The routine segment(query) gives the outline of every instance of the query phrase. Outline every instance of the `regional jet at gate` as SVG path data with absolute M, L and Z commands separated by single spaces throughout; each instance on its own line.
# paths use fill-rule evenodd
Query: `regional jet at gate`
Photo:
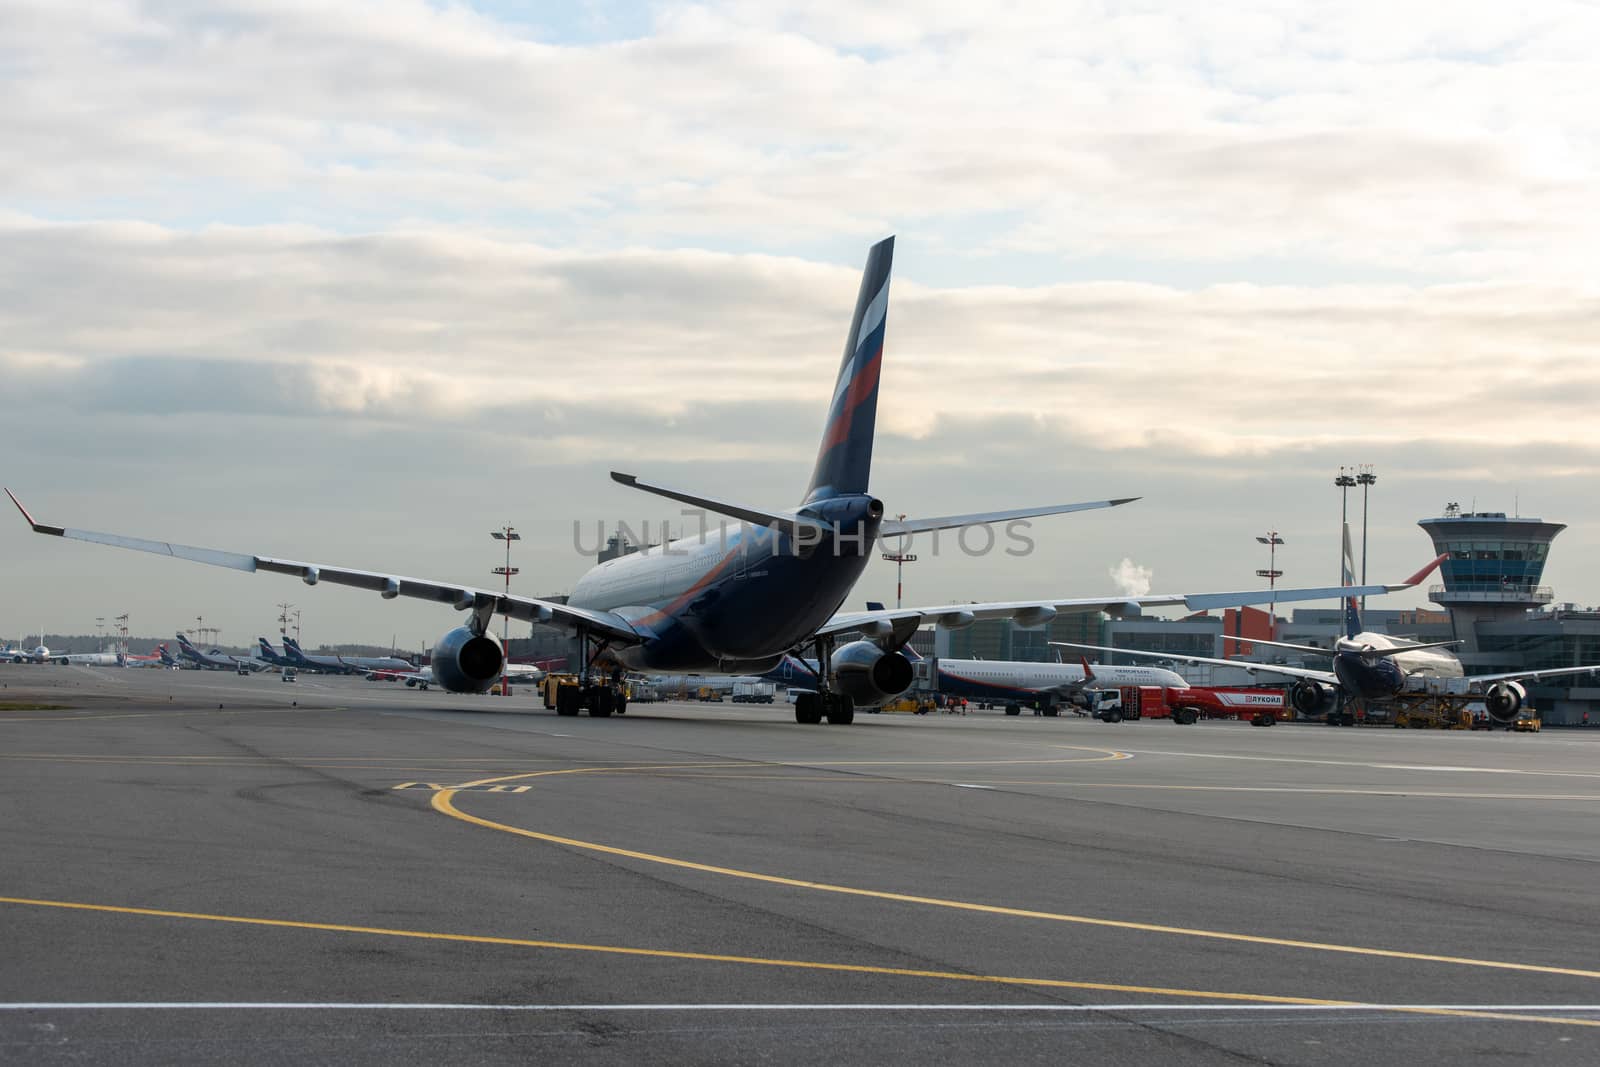
M 1600 672 L 1600 664 L 1467 676 L 1458 657 L 1443 649 L 1458 642 L 1407 643 L 1385 634 L 1363 631 L 1358 598 L 1353 594 L 1344 598 L 1345 635 L 1331 649 L 1250 638 L 1250 643 L 1333 657 L 1331 671 L 1231 660 L 1056 642 L 1059 646 L 1194 664 L 1209 664 L 1241 668 L 1249 672 L 1295 678 L 1287 697 L 1298 714 L 1324 717 L 1331 725 L 1354 723 L 1354 714 L 1344 709 L 1356 701 L 1381 705 L 1418 684 L 1413 679 L 1461 678 L 1483 687 L 1483 708 L 1493 720 L 1505 726 L 1515 722 L 1528 697 L 1522 682 L 1557 676 Z M 1347 586 L 1353 585 L 1354 566 L 1348 525 L 1344 526 L 1343 577 Z M 1416 581 L 1448 556 L 1442 554 Z
M 566 603 L 393 574 L 231 552 L 57 526 L 36 521 L 17 503 L 33 531 L 236 569 L 293 575 L 311 586 L 324 582 L 362 588 L 388 599 L 405 595 L 449 605 L 468 616 L 436 642 L 432 662 L 435 681 L 450 691 L 486 692 L 499 674 L 505 655 L 490 626 L 494 614 L 564 627 L 576 634 L 585 653 L 581 686 L 563 690 L 557 711 L 608 716 L 620 706 L 620 671 L 758 674 L 772 670 L 788 652 L 809 649 L 822 668 L 816 691 L 797 698 L 794 715 L 801 723 L 853 722 L 855 704 L 906 690 L 912 682 L 912 666 L 900 650 L 921 624 L 962 627 L 982 619 L 1008 618 L 1035 627 L 1063 612 L 1121 612 L 1134 606 L 1181 605 L 1193 610 L 1258 603 L 1334 598 L 1346 591 L 1334 588 L 1142 596 L 1066 597 L 839 613 L 839 608 L 870 560 L 876 539 L 1102 508 L 1131 502 L 1126 498 L 921 519 L 893 520 L 868 488 L 885 336 L 893 237 L 876 244 L 869 253 L 810 481 L 792 509 L 773 509 L 724 500 L 613 472 L 612 479 L 623 485 L 703 509 L 743 524 L 726 533 L 684 539 L 602 563 L 582 576 Z M 1349 595 L 1375 594 L 1406 587 L 1401 585 L 1349 589 Z M 866 637 L 836 648 L 841 636 L 854 631 Z

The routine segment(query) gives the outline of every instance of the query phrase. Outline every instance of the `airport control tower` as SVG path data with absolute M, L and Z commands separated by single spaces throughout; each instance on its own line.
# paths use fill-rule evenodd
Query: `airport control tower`
M 1436 554 L 1449 553 L 1439 570 L 1444 584 L 1430 587 L 1430 599 L 1451 611 L 1453 637 L 1461 642 L 1456 650 L 1466 659 L 1479 651 L 1478 622 L 1520 620 L 1529 610 L 1551 602 L 1551 588 L 1539 584 L 1552 540 L 1565 528 L 1565 524 L 1544 522 L 1536 518 L 1508 517 L 1502 512 L 1462 512 L 1458 504 L 1450 503 L 1441 517 L 1420 520 L 1418 524 L 1431 536 Z

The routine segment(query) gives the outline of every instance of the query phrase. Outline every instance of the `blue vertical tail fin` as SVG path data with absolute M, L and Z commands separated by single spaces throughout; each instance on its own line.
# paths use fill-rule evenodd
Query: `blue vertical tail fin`
M 1349 524 L 1345 523 L 1343 529 L 1343 548 L 1341 586 L 1350 587 L 1356 585 L 1354 563 Z M 1358 599 L 1354 597 L 1346 597 L 1344 601 L 1344 619 L 1345 637 L 1352 638 L 1363 631 Z
M 805 502 L 836 496 L 867 493 L 875 431 L 875 418 L 885 333 L 894 240 L 892 235 L 870 248 L 857 301 L 813 473 L 804 498 Z

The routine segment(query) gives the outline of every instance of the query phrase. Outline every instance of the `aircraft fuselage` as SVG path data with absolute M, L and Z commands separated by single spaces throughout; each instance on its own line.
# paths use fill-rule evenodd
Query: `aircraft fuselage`
M 802 514 L 828 525 L 817 543 L 801 546 L 788 534 L 745 525 L 682 539 L 602 563 L 588 572 L 577 584 L 569 600 L 571 606 L 614 612 L 653 636 L 636 646 L 616 651 L 617 658 L 632 670 L 760 674 L 778 665 L 784 653 L 807 638 L 836 612 L 868 563 L 881 519 L 882 504 L 866 495 L 828 498 L 805 506 Z

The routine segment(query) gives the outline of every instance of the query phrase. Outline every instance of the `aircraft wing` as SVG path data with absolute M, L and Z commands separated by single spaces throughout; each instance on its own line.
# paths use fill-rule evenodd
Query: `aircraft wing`
M 1600 665 L 1583 666 L 1529 671 L 1518 671 L 1487 675 L 1469 675 L 1466 680 L 1470 683 L 1475 682 L 1521 681 L 1522 680 L 1535 681 L 1542 678 L 1583 673 L 1600 673 Z
M 469 610 L 576 628 L 580 625 L 627 645 L 637 643 L 648 637 L 615 613 L 588 610 L 534 598 L 518 596 L 451 583 L 307 562 L 293 561 L 106 533 L 61 527 L 37 522 L 7 488 L 6 492 L 34 532 L 192 561 L 246 572 L 267 571 L 297 577 L 309 585 L 325 582 L 377 592 L 387 600 L 402 596 L 448 604 L 461 611 Z
M 1399 584 L 1355 587 L 1329 587 L 1187 594 L 1106 597 L 954 604 L 920 608 L 872 610 L 837 614 L 817 631 L 822 636 L 859 630 L 871 637 L 903 640 L 924 624 L 956 628 L 987 619 L 1012 619 L 1024 626 L 1044 625 L 1058 615 L 1104 611 L 1117 616 L 1131 608 L 1178 606 L 1197 611 L 1264 603 L 1323 600 L 1384 594 L 1412 587 L 1414 580 Z
M 1336 674 L 1329 671 L 1180 654 L 1108 647 L 1057 641 L 1049 643 L 1055 646 L 1133 656 L 1193 665 L 1201 664 L 1239 668 L 1251 674 L 1266 674 L 1318 681 L 1333 686 L 1339 685 Z
M 928 518 L 884 519 L 880 526 L 879 539 L 907 536 L 918 533 L 960 528 L 970 526 L 1114 507 L 1141 499 L 1137 497 L 1044 506 Z

